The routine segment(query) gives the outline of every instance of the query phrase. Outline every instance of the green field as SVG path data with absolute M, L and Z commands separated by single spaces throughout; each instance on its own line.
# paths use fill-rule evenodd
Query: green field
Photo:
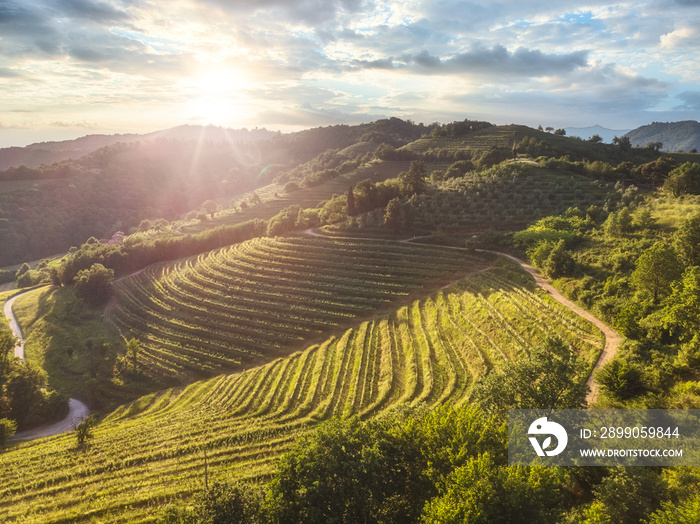
M 441 248 L 378 240 L 338 240 L 303 235 L 294 237 L 257 239 L 174 263 L 153 266 L 135 276 L 120 280 L 116 285 L 116 302 L 109 310 L 108 316 L 126 338 L 138 337 L 142 343 L 141 362 L 149 376 L 179 380 L 210 376 L 223 370 L 234 370 L 264 362 L 302 348 L 311 342 L 323 339 L 400 302 L 409 301 L 426 286 L 442 285 L 461 275 L 484 268 L 489 262 L 489 256 Z
M 577 349 L 589 367 L 602 347 L 602 335 L 591 325 L 547 296 L 524 271 L 508 261 L 497 259 L 489 269 L 474 264 L 480 270 L 422 298 L 284 358 L 241 372 L 151 394 L 110 414 L 96 428 L 95 437 L 86 451 L 78 450 L 72 434 L 15 445 L 3 454 L 0 466 L 0 519 L 10 522 L 129 522 L 154 520 L 160 508 L 199 489 L 204 483 L 205 462 L 210 479 L 260 480 L 270 474 L 276 457 L 321 421 L 334 416 L 370 417 L 400 404 L 457 405 L 468 400 L 472 386 L 486 372 L 525 355 L 547 336 L 557 334 Z M 432 248 L 424 260 L 432 262 L 446 248 Z M 336 243 L 321 238 L 326 247 Z M 316 239 L 284 239 L 288 242 Z

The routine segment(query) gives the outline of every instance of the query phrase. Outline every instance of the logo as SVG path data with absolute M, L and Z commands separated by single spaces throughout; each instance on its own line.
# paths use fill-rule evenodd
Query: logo
M 568 442 L 568 436 L 565 428 L 556 422 L 548 421 L 546 416 L 534 421 L 529 427 L 528 434 L 533 435 L 550 435 L 544 441 L 541 446 L 536 437 L 528 437 L 538 456 L 555 456 L 561 453 L 565 448 Z M 552 436 L 556 437 L 557 441 L 557 447 L 551 450 L 546 450 L 552 445 Z

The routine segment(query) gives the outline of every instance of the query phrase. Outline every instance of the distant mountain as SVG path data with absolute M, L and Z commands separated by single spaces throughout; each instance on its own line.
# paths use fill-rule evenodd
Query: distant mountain
M 611 143 L 614 137 L 621 137 L 630 131 L 629 129 L 615 130 L 606 128 L 599 125 L 587 127 L 569 127 L 565 129 L 568 136 L 577 136 L 586 140 L 597 134 L 602 138 L 604 143 Z
M 651 142 L 662 142 L 662 151 L 683 151 L 688 152 L 693 149 L 700 150 L 700 123 L 692 120 L 678 122 L 668 123 L 655 122 L 651 124 L 640 127 L 631 131 L 627 134 L 633 146 L 645 146 Z
M 101 148 L 121 142 L 125 143 L 152 140 L 159 138 L 186 140 L 202 140 L 215 143 L 228 142 L 256 141 L 272 137 L 276 133 L 263 129 L 241 129 L 237 130 L 210 126 L 183 125 L 169 129 L 146 134 L 123 134 L 107 135 L 99 134 L 89 135 L 73 140 L 53 142 L 43 142 L 29 145 L 25 147 L 13 147 L 0 149 L 0 170 L 4 170 L 10 167 L 24 165 L 28 167 L 37 167 L 43 164 L 50 164 L 70 159 L 77 159 Z

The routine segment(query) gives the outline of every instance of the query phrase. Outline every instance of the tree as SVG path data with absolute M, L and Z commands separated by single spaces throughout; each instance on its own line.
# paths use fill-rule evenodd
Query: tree
M 700 267 L 694 266 L 687 268 L 679 281 L 673 283 L 672 292 L 665 308 L 663 320 L 665 325 L 675 332 L 679 332 L 682 340 L 690 339 L 696 334 L 700 332 Z
M 131 360 L 132 364 L 134 370 L 136 370 L 138 366 L 138 357 L 141 350 L 139 339 L 133 338 L 127 341 L 127 354 Z
M 92 439 L 94 435 L 92 430 L 96 422 L 95 416 L 92 414 L 83 420 L 75 427 L 76 433 L 77 442 L 79 447 L 84 447 L 87 443 L 88 440 Z
M 15 366 L 9 374 L 5 384 L 5 395 L 9 399 L 10 407 L 9 417 L 17 422 L 18 427 L 22 427 L 26 421 L 29 422 L 33 411 L 40 406 L 43 400 L 42 389 L 46 387 L 46 375 L 44 371 L 28 363 L 23 365 Z
M 654 152 L 659 152 L 663 146 L 663 142 L 650 142 L 646 144 L 647 149 L 648 149 Z
M 348 216 L 354 216 L 356 213 L 355 206 L 355 202 L 353 189 L 352 185 L 348 190 L 347 197 L 347 210 Z
M 694 216 L 684 221 L 675 233 L 673 237 L 673 247 L 677 254 L 680 261 L 687 267 L 700 265 L 700 212 Z
M 427 168 L 425 162 L 422 160 L 415 160 L 410 163 L 409 171 L 401 173 L 399 176 L 402 194 L 403 193 L 408 196 L 423 192 L 425 187 L 425 178 L 427 175 Z
M 555 135 L 564 136 L 566 135 L 566 130 L 562 128 L 555 130 L 554 133 Z
M 554 246 L 549 255 L 542 264 L 542 268 L 548 276 L 555 279 L 565 276 L 571 276 L 573 273 L 576 266 L 576 263 L 571 254 L 565 247 L 565 240 L 561 238 Z
M 402 207 L 400 199 L 397 197 L 391 200 L 390 200 L 386 207 L 384 215 L 384 224 L 396 234 L 400 231 L 403 219 Z
M 635 269 L 631 276 L 632 284 L 640 291 L 650 294 L 653 303 L 657 303 L 658 299 L 670 292 L 672 282 L 679 278 L 682 270 L 673 248 L 658 240 L 657 242 L 641 254 L 635 265 Z
M 596 134 L 594 134 L 594 135 L 590 137 L 588 141 L 595 144 L 600 143 L 604 140 L 602 138 L 600 135 Z
M 664 191 L 670 192 L 675 198 L 684 194 L 696 194 L 700 193 L 700 164 L 688 162 L 685 163 L 672 170 L 663 185 Z
M 552 467 L 498 466 L 490 455 L 486 453 L 471 460 L 465 465 L 457 469 L 449 478 L 444 489 L 444 494 L 427 504 L 423 513 L 421 523 L 457 524 L 462 523 L 482 524 L 524 522 L 545 524 L 558 521 L 557 505 L 562 499 L 558 479 Z
M 631 398 L 642 391 L 643 387 L 642 376 L 641 370 L 636 365 L 629 363 L 625 358 L 617 357 L 604 365 L 600 370 L 595 373 L 595 379 L 604 391 L 613 397 L 620 400 L 625 400 Z
M 615 136 L 612 141 L 613 144 L 618 146 L 622 151 L 629 151 L 632 147 L 631 143 L 630 138 L 626 136 L 620 137 Z
M 10 329 L 0 325 L 0 394 L 6 377 L 10 370 L 10 356 L 19 342 Z
M 585 405 L 585 396 L 588 388 L 580 376 L 577 356 L 573 349 L 558 338 L 547 338 L 543 345 L 532 349 L 528 358 L 505 364 L 499 373 L 489 373 L 474 390 L 474 399 L 488 412 L 503 414 L 509 409 L 578 409 Z
M 415 445 L 403 445 L 399 428 L 389 420 L 372 420 L 364 423 L 355 417 L 347 420 L 334 419 L 325 423 L 312 434 L 299 442 L 279 460 L 276 474 L 268 487 L 267 506 L 274 516 L 273 522 L 327 523 L 398 522 L 401 518 L 415 523 L 426 499 L 436 492 L 422 472 L 426 465 Z
M 3 417 L 0 421 L 0 447 L 4 447 L 12 436 L 14 435 L 17 429 L 17 425 L 15 421 Z
M 114 277 L 114 270 L 106 268 L 102 264 L 96 263 L 91 266 L 89 270 L 80 270 L 74 279 L 74 287 L 76 296 L 85 300 L 93 305 L 98 305 L 107 301 L 111 296 Z

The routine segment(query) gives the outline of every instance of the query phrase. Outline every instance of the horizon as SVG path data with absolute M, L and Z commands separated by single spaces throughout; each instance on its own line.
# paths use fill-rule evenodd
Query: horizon
M 337 124 L 358 124 L 393 117 L 425 123 L 473 120 L 562 128 L 601 126 L 610 129 L 633 129 L 655 122 L 700 120 L 700 74 L 695 67 L 700 30 L 700 3 L 693 0 L 676 0 L 665 6 L 655 0 L 611 6 L 599 1 L 544 3 L 495 2 L 354 0 L 269 2 L 264 5 L 234 5 L 223 0 L 182 0 L 166 4 L 153 0 L 70 0 L 25 2 L 6 0 L 0 2 L 0 81 L 4 95 L 0 105 L 0 147 L 22 147 L 34 143 L 69 140 L 92 134 L 144 134 L 183 125 L 213 125 L 234 129 L 256 127 L 285 132 Z

